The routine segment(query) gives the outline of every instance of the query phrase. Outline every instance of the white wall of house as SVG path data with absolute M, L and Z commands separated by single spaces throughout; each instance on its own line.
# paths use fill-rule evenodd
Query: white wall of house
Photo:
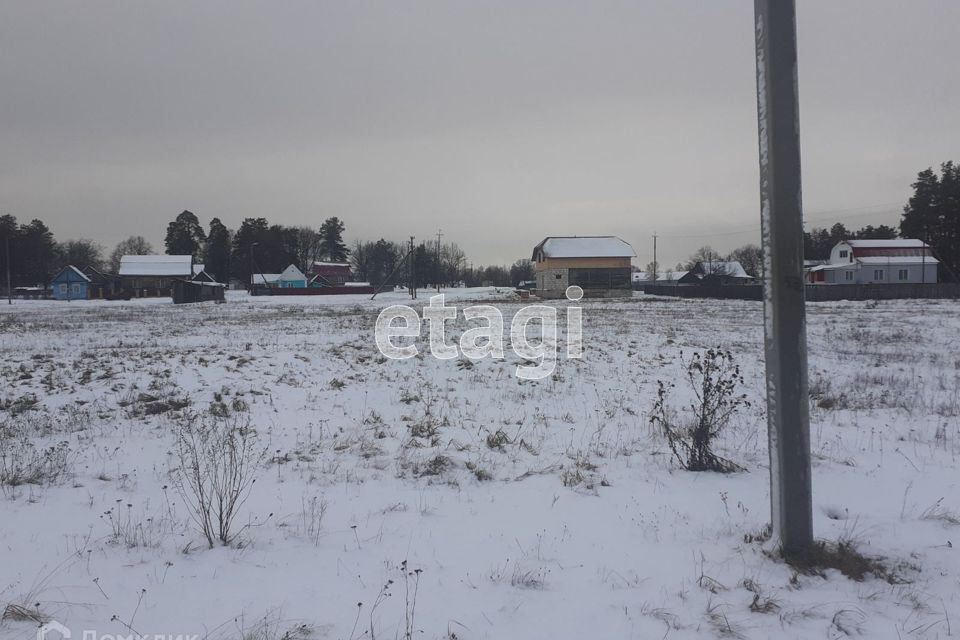
M 831 251 L 830 263 L 833 264 L 844 262 L 852 263 L 854 260 L 852 247 L 848 244 L 844 242 L 840 242 L 835 245 Z
M 859 270 L 857 284 L 890 284 L 937 283 L 937 264 L 862 264 Z

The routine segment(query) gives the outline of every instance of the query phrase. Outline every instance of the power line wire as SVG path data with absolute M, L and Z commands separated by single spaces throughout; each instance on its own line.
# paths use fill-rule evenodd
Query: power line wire
M 880 204 L 841 209 L 814 211 L 804 217 L 805 223 L 813 221 L 828 219 L 839 216 L 847 219 L 896 213 L 900 213 L 899 209 L 884 210 L 880 209 L 884 207 L 903 206 L 899 203 L 884 203 Z M 754 232 L 759 232 L 761 227 L 760 223 L 753 224 L 733 230 L 694 234 L 659 234 L 659 237 L 680 239 L 701 238 L 736 235 Z M 855 215 L 848 212 L 863 211 Z M 870 212 L 866 209 L 875 209 Z

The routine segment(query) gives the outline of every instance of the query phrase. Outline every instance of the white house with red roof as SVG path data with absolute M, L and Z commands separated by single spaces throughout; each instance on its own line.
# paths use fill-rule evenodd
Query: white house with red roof
M 899 239 L 869 240 L 845 240 L 835 244 L 828 262 L 807 269 L 807 282 L 815 284 L 872 284 L 937 283 L 939 261 L 932 254 L 931 247 L 919 239 Z

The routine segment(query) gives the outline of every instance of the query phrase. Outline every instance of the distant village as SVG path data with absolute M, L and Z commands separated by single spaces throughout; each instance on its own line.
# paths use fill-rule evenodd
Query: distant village
M 654 294 L 705 297 L 760 297 L 760 278 L 735 260 L 703 259 L 695 261 L 688 269 L 639 271 L 631 265 L 636 253 L 630 244 L 616 236 L 577 236 L 573 237 L 547 237 L 534 247 L 530 262 L 535 278 L 514 283 L 519 292 L 545 298 L 562 298 L 569 286 L 579 286 L 587 297 L 612 297 L 630 295 L 636 290 Z M 107 273 L 90 266 L 65 265 L 51 280 L 49 295 L 55 300 L 118 299 L 169 296 L 175 303 L 221 301 L 229 284 L 220 282 L 190 255 L 122 255 L 117 274 Z M 804 261 L 805 282 L 809 286 L 854 285 L 937 285 L 939 263 L 928 244 L 916 239 L 899 238 L 893 239 L 845 239 L 833 246 L 828 259 Z M 355 279 L 351 262 L 314 261 L 306 273 L 293 263 L 278 273 L 252 273 L 245 287 L 251 295 L 312 295 L 373 294 L 384 287 Z M 407 277 L 414 269 L 399 262 L 398 266 Z
M 659 264 L 654 234 L 652 257 L 643 267 L 633 262 L 639 257 L 633 243 L 612 235 L 547 236 L 533 245 L 530 254 L 508 266 L 475 267 L 456 243 L 442 240 L 442 231 L 433 238 L 404 241 L 357 241 L 349 248 L 342 239 L 346 224 L 337 217 L 326 218 L 318 229 L 271 224 L 264 218 L 245 218 L 237 230 L 230 230 L 216 217 L 205 230 L 196 215 L 186 209 L 167 225 L 164 254 L 159 253 L 140 235 L 121 241 L 107 259 L 98 243 L 81 239 L 57 243 L 42 220 L 21 224 L 11 215 L 0 216 L 0 269 L 5 269 L 4 295 L 9 298 L 43 298 L 66 301 L 170 297 L 174 303 L 224 301 L 226 289 L 245 290 L 252 296 L 375 294 L 385 290 L 431 288 L 492 286 L 514 289 L 523 297 L 562 298 L 570 286 L 579 287 L 587 297 L 627 296 L 637 291 L 660 296 L 762 299 L 764 251 L 752 243 L 722 255 L 705 245 L 672 269 Z M 960 168 L 947 161 L 938 176 L 930 169 L 920 172 L 898 229 L 881 224 L 852 231 L 839 223 L 805 232 L 801 260 L 807 300 L 957 297 L 960 293 L 960 203 L 954 193 L 960 182 Z

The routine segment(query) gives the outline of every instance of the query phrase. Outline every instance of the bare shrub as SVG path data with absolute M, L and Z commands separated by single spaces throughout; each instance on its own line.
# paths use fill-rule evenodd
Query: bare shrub
M 69 444 L 65 441 L 46 447 L 37 447 L 27 438 L 21 435 L 14 435 L 10 437 L 0 437 L 0 486 L 15 487 L 28 484 L 35 485 L 56 483 L 67 475 L 69 468 Z
M 739 465 L 716 454 L 713 450 L 714 441 L 728 425 L 731 418 L 741 406 L 749 406 L 746 395 L 737 393 L 738 386 L 743 384 L 743 378 L 731 352 L 712 348 L 701 354 L 695 352 L 686 368 L 686 375 L 695 399 L 689 405 L 687 410 L 679 415 L 668 406 L 668 389 L 674 387 L 658 380 L 658 395 L 652 411 L 650 422 L 659 426 L 666 438 L 677 461 L 689 471 L 714 471 L 728 473 L 743 470 Z
M 212 549 L 216 541 L 228 546 L 236 539 L 237 533 L 232 527 L 239 510 L 248 497 L 265 452 L 258 448 L 256 431 L 250 426 L 249 420 L 241 424 L 237 419 L 221 419 L 210 416 L 198 417 L 191 414 L 182 423 L 176 440 L 180 463 L 174 478 L 174 484 L 190 509 L 191 515 Z
M 302 535 L 306 538 L 312 541 L 315 546 L 319 545 L 320 538 L 323 532 L 323 523 L 329 504 L 324 496 L 313 496 L 309 498 L 302 496 L 302 508 L 300 516 L 300 530 Z

